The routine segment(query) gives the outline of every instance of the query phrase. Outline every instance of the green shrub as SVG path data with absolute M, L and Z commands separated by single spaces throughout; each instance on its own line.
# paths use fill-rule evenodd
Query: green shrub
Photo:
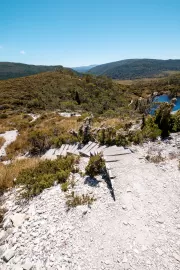
M 144 140 L 143 134 L 141 130 L 136 130 L 138 131 L 133 132 L 133 134 L 131 134 L 130 138 L 131 142 L 136 143 L 134 144 L 139 144 L 143 142 Z
M 51 139 L 49 134 L 43 131 L 42 131 L 36 130 L 38 131 L 32 131 L 29 135 L 28 141 L 30 144 L 30 153 L 34 155 L 42 154 L 43 153 L 51 147 Z
M 160 130 L 158 126 L 155 122 L 153 117 L 148 117 L 145 122 L 144 125 L 143 130 L 142 128 L 143 137 L 154 141 L 158 136 L 160 136 L 162 131 Z
M 175 114 L 171 115 L 171 121 L 170 119 L 171 123 L 171 131 L 174 132 L 179 132 L 180 130 L 180 111 L 176 112 Z
M 23 191 L 22 195 L 27 198 L 30 198 L 39 194 L 45 189 L 51 187 L 54 183 L 56 181 L 59 183 L 65 183 L 68 178 L 71 171 L 73 171 L 75 160 L 74 156 L 69 156 L 65 158 L 60 158 L 56 160 L 52 161 L 47 160 L 43 161 L 40 162 L 35 168 L 27 169 L 23 170 L 18 176 L 17 179 L 16 184 L 19 185 L 23 186 Z
M 86 205 L 84 204 L 91 205 L 96 199 L 92 196 L 90 196 L 86 194 L 85 196 L 85 194 L 79 195 L 75 195 L 75 194 L 73 191 L 71 194 L 66 196 L 67 199 L 66 204 L 68 208 L 77 207 L 79 205 Z
M 0 115 L 0 119 L 5 119 L 9 116 L 5 113 L 1 113 Z
M 74 188 L 76 183 L 75 184 L 74 176 L 72 179 L 65 182 L 61 184 L 61 189 L 63 192 L 67 192 L 69 189 L 70 188 Z
M 171 121 L 170 123 L 171 116 L 172 104 L 164 103 L 162 103 L 156 111 L 155 116 L 155 122 L 162 131 L 161 135 L 163 138 L 168 136 L 170 131 L 170 127 Z
M 68 181 L 66 182 L 61 184 L 61 189 L 63 192 L 67 192 L 69 188 L 69 184 Z
M 144 121 L 144 122 L 143 126 L 141 130 L 134 131 L 130 133 L 129 134 L 129 139 L 130 141 L 136 143 L 134 144 L 138 144 L 142 143 L 147 140 L 151 140 L 154 141 L 157 137 L 161 135 L 162 131 L 160 130 L 158 126 L 155 122 L 155 121 L 154 117 L 148 116 Z
M 53 137 L 52 137 L 51 141 L 52 145 L 56 146 L 54 147 L 59 147 L 63 144 L 73 144 L 79 141 L 78 138 L 79 137 L 74 136 L 71 134 L 61 134 L 61 135 Z
M 117 133 L 116 138 L 116 145 L 121 146 L 127 146 L 129 144 L 128 135 L 123 134 L 119 133 Z
M 101 155 L 94 155 L 96 156 L 91 156 L 89 160 L 89 162 L 85 169 L 85 173 L 90 176 L 93 177 L 97 175 L 102 173 L 102 172 L 105 167 L 105 162 Z
M 41 105 L 40 101 L 36 98 L 35 99 L 29 100 L 27 103 L 27 107 L 30 108 L 40 108 L 41 106 Z
M 64 183 L 68 177 L 70 172 L 69 170 L 64 170 L 57 172 L 56 176 L 59 183 Z

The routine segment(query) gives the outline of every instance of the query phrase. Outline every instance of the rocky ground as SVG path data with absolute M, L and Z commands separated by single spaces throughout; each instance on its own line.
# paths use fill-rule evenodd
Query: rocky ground
M 178 166 L 179 153 L 176 143 L 177 138 L 173 137 L 171 141 L 151 143 L 132 147 L 132 154 L 118 156 L 109 162 L 112 171 L 116 178 L 112 179 L 112 183 L 114 191 L 114 199 L 105 181 L 100 176 L 95 179 L 90 179 L 77 174 L 73 175 L 76 184 L 74 189 L 76 193 L 93 195 L 97 200 L 90 206 L 79 206 L 68 211 L 65 202 L 65 194 L 58 185 L 46 190 L 27 204 L 21 204 L 15 198 L 17 191 L 13 190 L 6 193 L 4 206 L 8 209 L 0 235 L 0 252 L 1 256 L 0 269 L 6 270 L 17 269 L 50 269 L 54 270 L 58 269 L 89 270 L 94 269 L 117 270 L 121 269 L 152 270 L 180 270 L 180 180 Z M 157 164 L 148 161 L 145 157 L 148 155 L 153 156 L 160 153 L 166 159 L 162 162 Z M 83 170 L 88 160 L 87 158 L 81 158 L 79 169 Z

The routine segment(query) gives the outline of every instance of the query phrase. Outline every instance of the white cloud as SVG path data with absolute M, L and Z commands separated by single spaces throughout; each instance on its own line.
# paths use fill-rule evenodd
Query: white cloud
M 24 54 L 23 55 L 27 53 L 23 50 L 22 51 L 21 49 L 20 54 Z

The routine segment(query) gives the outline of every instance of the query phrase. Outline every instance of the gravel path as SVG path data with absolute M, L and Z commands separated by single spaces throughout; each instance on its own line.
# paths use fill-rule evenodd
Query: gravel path
M 86 206 L 80 206 L 67 212 L 65 204 L 65 195 L 58 185 L 46 190 L 39 196 L 35 198 L 25 207 L 14 203 L 14 194 L 6 194 L 8 211 L 6 219 L 6 230 L 9 234 L 0 249 L 1 254 L 6 250 L 10 252 L 12 257 L 7 263 L 0 259 L 0 269 L 6 270 L 17 269 L 28 269 L 32 266 L 36 269 L 50 269 L 54 270 L 58 269 L 89 270 L 93 269 L 118 270 L 122 269 L 151 270 L 176 270 L 180 269 L 180 180 L 178 166 L 178 158 L 169 159 L 158 165 L 146 161 L 144 157 L 147 152 L 147 145 L 143 147 L 133 147 L 134 153 L 128 155 L 120 156 L 116 162 L 110 162 L 111 168 L 116 177 L 112 182 L 114 188 L 115 202 L 111 196 L 106 184 L 100 176 L 96 180 L 82 178 L 78 173 L 74 175 L 76 181 L 75 192 L 93 194 L 97 199 L 90 209 Z M 22 223 L 12 229 L 8 229 L 9 218 L 13 213 L 16 218 L 14 224 L 22 219 Z M 167 153 L 167 143 L 156 145 Z M 83 169 L 88 159 L 82 158 L 79 166 Z M 173 145 L 170 150 L 178 151 Z

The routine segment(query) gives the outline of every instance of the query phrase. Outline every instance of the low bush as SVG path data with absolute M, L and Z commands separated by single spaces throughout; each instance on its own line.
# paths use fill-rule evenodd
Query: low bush
M 85 169 L 85 173 L 91 177 L 93 177 L 97 175 L 102 173 L 104 168 L 105 168 L 105 162 L 101 155 L 97 154 L 99 155 L 92 156 L 90 157 L 89 162 Z
M 52 145 L 56 146 L 54 147 L 59 147 L 63 144 L 73 144 L 77 142 L 78 142 L 78 137 L 76 137 L 70 134 L 61 134 L 61 135 L 53 137 L 51 141 L 52 143 Z
M 155 116 L 155 122 L 161 130 L 162 131 L 161 136 L 164 138 L 168 136 L 170 132 L 171 124 L 171 112 L 173 105 L 171 104 L 166 103 L 162 103 L 156 111 Z
M 69 188 L 69 183 L 67 180 L 66 182 L 61 184 L 61 189 L 63 192 L 67 192 Z
M 72 191 L 71 194 L 67 195 L 66 198 L 67 198 L 66 205 L 68 208 L 68 209 L 73 207 L 77 207 L 79 205 L 86 205 L 84 204 L 91 205 L 96 199 L 92 196 L 90 196 L 86 194 L 79 195 L 75 195 L 74 191 L 73 193 Z
M 8 118 L 8 115 L 5 113 L 1 113 L 0 115 L 0 119 L 4 119 Z
M 61 189 L 63 192 L 67 192 L 69 189 L 70 188 L 74 188 L 75 184 L 74 176 L 72 179 L 65 182 L 61 184 Z
M 16 182 L 18 185 L 23 186 L 23 190 L 22 195 L 26 198 L 30 198 L 39 194 L 46 188 L 47 188 L 51 187 L 54 183 L 56 181 L 59 183 L 65 183 L 68 178 L 71 171 L 73 171 L 75 162 L 75 157 L 71 156 L 69 156 L 64 158 L 60 158 L 56 160 L 50 161 L 48 160 L 42 161 L 35 167 L 36 168 L 23 170 L 19 175 Z
M 160 130 L 158 126 L 155 122 L 155 121 L 154 117 L 148 116 L 144 122 L 143 126 L 141 130 L 139 130 L 129 133 L 129 140 L 134 143 L 137 144 L 143 143 L 143 142 L 147 140 L 151 140 L 153 141 L 159 136 L 161 136 L 162 131 Z
M 146 158 L 149 162 L 155 163 L 159 163 L 164 161 L 166 159 L 164 158 L 163 158 L 160 152 L 156 155 L 152 156 L 147 155 Z
M 174 132 L 179 132 L 180 130 L 180 111 L 176 112 L 175 114 L 171 115 L 171 121 L 170 119 L 171 123 L 171 131 Z
M 14 181 L 22 171 L 28 168 L 30 170 L 37 166 L 38 162 L 39 164 L 39 159 L 31 158 L 32 159 L 27 159 L 17 160 L 12 163 L 8 165 L 3 165 L 5 164 L 0 163 L 0 191 L 1 193 L 8 188 L 12 187 L 14 185 Z
M 42 154 L 51 147 L 51 141 L 50 134 L 47 132 L 40 130 L 33 130 L 29 135 L 28 141 L 30 145 L 30 152 L 33 156 L 34 155 Z

